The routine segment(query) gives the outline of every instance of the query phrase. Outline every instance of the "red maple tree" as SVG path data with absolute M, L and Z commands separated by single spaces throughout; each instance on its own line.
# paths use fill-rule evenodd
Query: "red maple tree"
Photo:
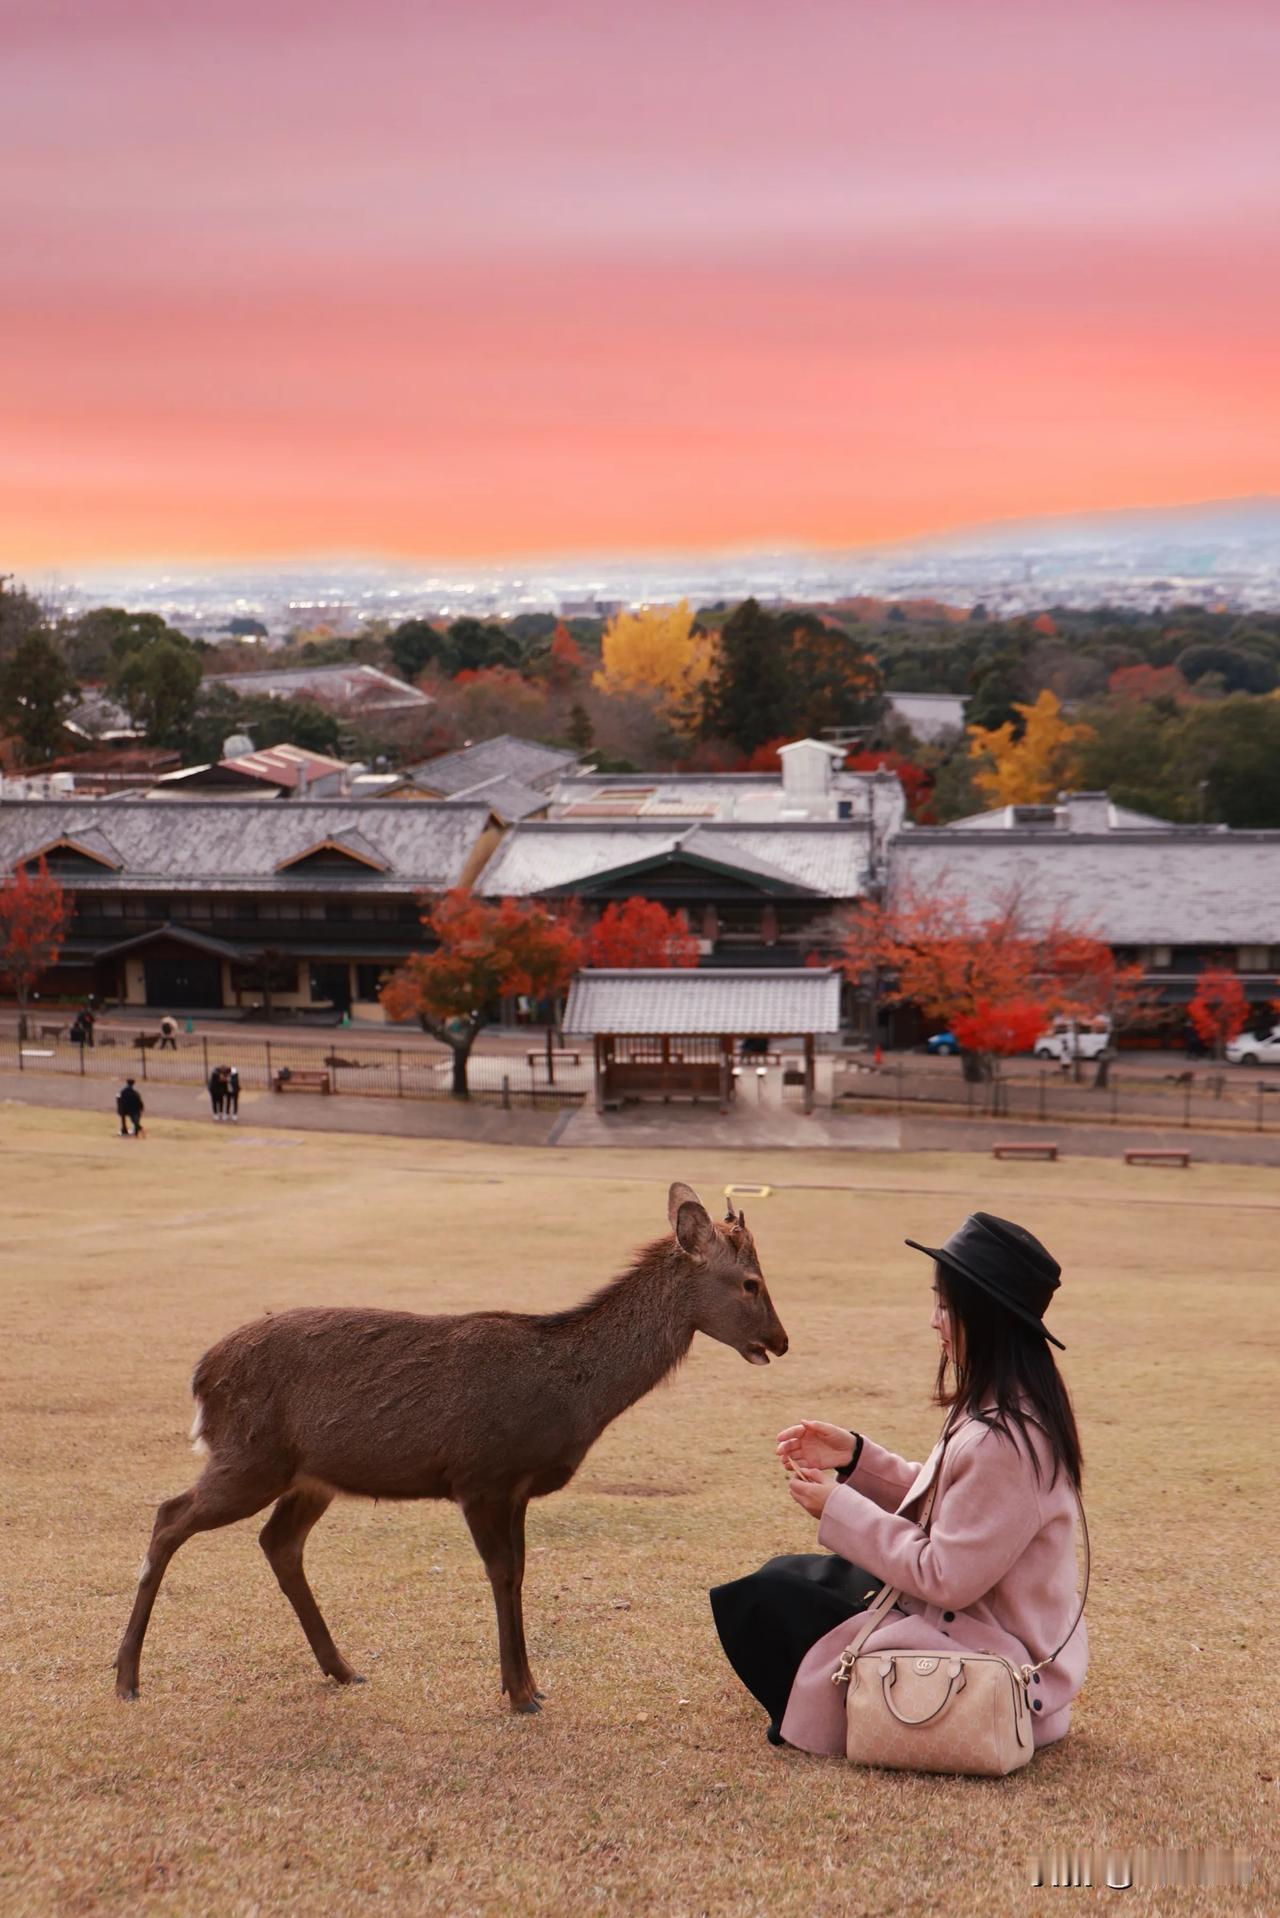
M 927 1018 L 944 1023 L 955 1035 L 978 1077 L 994 1082 L 999 1058 L 1030 1049 L 1055 1015 L 1082 1019 L 1108 1015 L 1115 1028 L 1138 1021 L 1150 992 L 1141 986 L 1141 968 L 1119 966 L 1105 943 L 1056 921 L 1041 927 L 1030 921 L 1015 890 L 985 915 L 974 916 L 965 900 L 936 890 L 922 896 L 901 890 L 889 903 L 862 902 L 838 921 L 839 962 L 846 976 L 878 1004 L 914 1004 Z
M 660 902 L 635 896 L 607 906 L 587 937 L 585 964 L 594 968 L 693 968 L 698 964 L 699 942 L 690 930 L 684 911 L 667 911 Z
M 1200 974 L 1196 992 L 1188 1008 L 1190 1021 L 1198 1036 L 1219 1061 L 1223 1058 L 1227 1044 L 1243 1030 L 1248 1018 L 1248 1004 L 1243 985 L 1235 973 L 1222 969 L 1208 969 Z
M 58 880 L 50 874 L 42 855 L 34 872 L 20 864 L 0 885 L 0 978 L 13 988 L 19 1004 L 20 1036 L 25 1037 L 27 997 L 44 973 L 58 961 L 71 905 Z
M 931 808 L 931 801 L 935 783 L 933 775 L 923 767 L 891 749 L 863 751 L 846 757 L 846 770 L 869 773 L 881 770 L 892 772 L 902 785 L 908 810 L 913 820 L 920 824 L 936 824 L 936 817 Z
M 486 1018 L 502 998 L 516 993 L 544 999 L 562 991 L 581 961 L 582 944 L 572 925 L 538 905 L 507 898 L 493 905 L 458 887 L 425 903 L 421 921 L 436 943 L 433 951 L 412 955 L 379 992 L 380 1001 L 393 1019 L 417 1018 L 424 1029 L 449 1046 L 453 1053 L 453 1096 L 469 1098 L 467 1070 L 471 1049 Z

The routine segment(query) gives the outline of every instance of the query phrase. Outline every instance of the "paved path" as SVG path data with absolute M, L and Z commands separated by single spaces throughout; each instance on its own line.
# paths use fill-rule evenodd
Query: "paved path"
M 882 1151 L 988 1151 L 997 1140 L 1056 1140 L 1064 1157 L 1121 1158 L 1126 1149 L 1149 1147 L 1189 1150 L 1194 1160 L 1280 1167 L 1280 1133 L 1214 1132 L 1131 1125 L 1041 1125 L 1007 1120 L 985 1121 L 904 1115 L 901 1119 L 820 1109 L 808 1117 L 796 1107 L 740 1102 L 728 1116 L 711 1106 L 645 1105 L 598 1117 L 591 1107 L 502 1109 L 490 1104 L 334 1095 L 329 1097 L 246 1092 L 241 1098 L 241 1125 L 296 1133 L 314 1131 L 465 1140 L 489 1144 L 701 1149 L 708 1148 Z M 0 1101 L 101 1112 L 105 1124 L 115 1127 L 113 1081 L 0 1070 Z M 213 1123 L 203 1088 L 149 1083 L 143 1089 L 150 1123 L 171 1119 Z
M 241 1094 L 241 1127 L 471 1140 L 482 1143 L 539 1145 L 547 1143 L 562 1109 L 550 1107 L 502 1109 L 488 1103 L 296 1094 L 279 1095 L 251 1091 Z M 112 1080 L 0 1071 L 0 1101 L 103 1112 L 104 1122 L 116 1127 L 114 1100 L 117 1087 Z M 174 1119 L 213 1123 L 208 1096 L 202 1087 L 151 1083 L 142 1087 L 148 1124 Z

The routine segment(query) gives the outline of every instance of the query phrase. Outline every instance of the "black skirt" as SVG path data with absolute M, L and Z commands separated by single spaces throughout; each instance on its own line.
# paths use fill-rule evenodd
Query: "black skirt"
M 877 1578 L 846 1560 L 830 1554 L 799 1554 L 774 1557 L 757 1572 L 712 1589 L 709 1595 L 713 1617 L 725 1654 L 741 1682 L 761 1703 L 770 1718 L 766 1736 L 775 1744 L 782 1742 L 779 1730 L 796 1672 L 811 1647 L 831 1629 L 865 1609 L 882 1587 Z

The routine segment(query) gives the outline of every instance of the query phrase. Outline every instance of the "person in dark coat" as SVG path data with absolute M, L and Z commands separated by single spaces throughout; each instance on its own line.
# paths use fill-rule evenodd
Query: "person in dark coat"
M 214 1120 L 224 1119 L 227 1089 L 226 1068 L 219 1066 L 213 1069 L 208 1080 L 208 1087 Z
M 226 1068 L 225 1093 L 226 1112 L 229 1119 L 238 1122 L 238 1111 L 240 1092 L 240 1076 L 237 1068 L 231 1066 Z
M 116 1101 L 116 1109 L 120 1119 L 120 1132 L 122 1137 L 129 1136 L 130 1125 L 134 1137 L 140 1136 L 144 1103 L 133 1078 L 129 1078 L 119 1092 Z

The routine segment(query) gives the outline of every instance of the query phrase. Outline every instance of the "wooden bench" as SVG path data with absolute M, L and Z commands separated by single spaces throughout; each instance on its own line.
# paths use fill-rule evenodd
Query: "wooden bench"
M 66 1024 L 54 1024 L 42 1023 L 38 1026 L 36 1035 L 38 1039 L 47 1039 L 60 1040 L 64 1033 L 70 1029 Z
M 1163 1165 L 1188 1169 L 1192 1163 L 1190 1151 L 1176 1149 L 1134 1148 L 1124 1151 L 1124 1164 L 1129 1165 Z
M 1059 1155 L 1059 1146 L 1053 1142 L 1005 1142 L 995 1144 L 992 1148 L 992 1157 L 998 1160 L 1009 1158 L 1019 1159 L 1023 1158 L 1056 1161 Z
M 280 1093 L 290 1090 L 315 1091 L 326 1095 L 331 1092 L 331 1080 L 329 1071 L 314 1069 L 296 1069 L 284 1067 L 276 1072 L 273 1079 L 273 1092 Z
M 579 1065 L 581 1056 L 579 1051 L 565 1049 L 553 1049 L 551 1056 L 553 1063 Z M 539 1063 L 546 1064 L 547 1054 L 544 1049 L 539 1051 L 528 1051 L 525 1056 L 530 1070 L 536 1068 Z

